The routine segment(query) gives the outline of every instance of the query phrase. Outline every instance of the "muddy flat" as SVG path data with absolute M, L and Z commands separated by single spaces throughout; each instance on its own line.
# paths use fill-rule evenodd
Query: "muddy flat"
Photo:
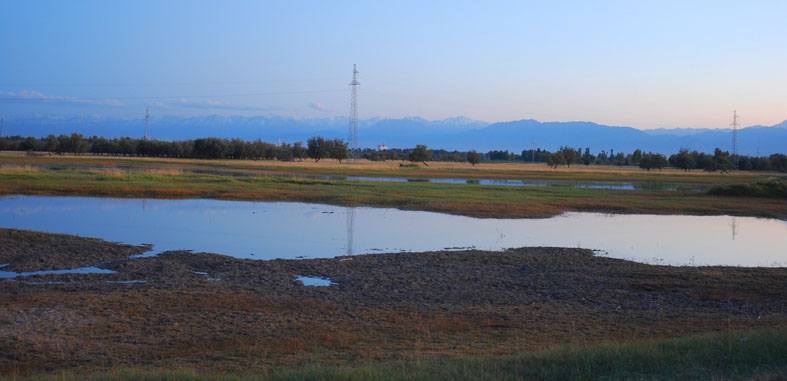
M 2 271 L 22 272 L 95 266 L 116 272 L 103 274 L 52 274 L 0 279 L 0 368 L 3 372 L 124 366 L 189 366 L 223 369 L 252 369 L 312 362 L 349 364 L 432 355 L 452 357 L 473 354 L 513 354 L 562 344 L 633 341 L 706 332 L 787 326 L 787 268 L 701 267 L 676 267 L 649 265 L 597 256 L 585 249 L 538 247 L 514 249 L 500 252 L 468 251 L 380 254 L 324 259 L 252 261 L 215 254 L 169 251 L 153 257 L 128 258 L 146 251 L 148 247 L 115 244 L 94 239 L 15 230 L 0 229 Z M 308 286 L 296 278 L 302 276 L 330 279 L 331 286 Z

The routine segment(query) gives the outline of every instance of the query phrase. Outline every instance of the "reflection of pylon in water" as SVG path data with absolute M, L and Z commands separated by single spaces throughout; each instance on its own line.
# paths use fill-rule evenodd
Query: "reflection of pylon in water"
M 147 199 L 143 199 L 142 202 L 142 208 L 143 214 L 146 210 L 147 202 Z
M 346 255 L 353 255 L 353 236 L 354 226 L 355 208 L 346 208 L 346 222 L 347 234 Z
M 732 226 L 732 240 L 736 240 L 735 239 L 738 233 L 737 228 L 737 221 L 736 217 L 732 217 L 731 228 Z

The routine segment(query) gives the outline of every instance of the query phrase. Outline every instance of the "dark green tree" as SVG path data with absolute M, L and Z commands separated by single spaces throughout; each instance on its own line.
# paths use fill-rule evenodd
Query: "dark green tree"
M 288 144 L 284 144 L 280 146 L 279 145 L 276 155 L 276 159 L 280 161 L 293 161 L 294 157 L 294 155 L 292 151 L 292 147 Z
M 590 153 L 590 149 L 586 147 L 585 152 L 582 156 L 582 163 L 587 166 L 588 166 L 594 161 L 595 157 Z
M 331 143 L 329 149 L 329 154 L 330 158 L 337 160 L 341 163 L 341 161 L 347 159 L 348 155 L 348 148 L 346 143 L 341 139 L 334 139 Z
M 420 162 L 427 166 L 429 165 L 425 162 L 432 159 L 433 152 L 427 149 L 426 145 L 417 145 L 416 147 L 408 152 L 408 160 L 412 162 Z
M 58 140 L 56 136 L 52 134 L 50 134 L 47 138 L 47 140 L 45 146 L 45 150 L 51 153 L 56 151 L 58 146 Z
M 307 140 L 307 152 L 309 157 L 313 159 L 317 162 L 323 158 L 328 157 L 329 153 L 329 145 L 327 141 L 322 137 L 313 137 Z
M 72 133 L 70 138 L 71 146 L 74 154 L 77 155 L 83 154 L 87 152 L 89 147 L 88 143 L 84 139 L 82 135 L 77 133 Z
M 303 160 L 302 159 L 307 157 L 307 148 L 303 146 L 303 142 L 296 142 L 292 147 L 292 151 L 293 157 L 299 161 Z
M 576 151 L 572 148 L 571 148 L 567 146 L 565 147 L 561 147 L 560 152 L 563 155 L 564 163 L 569 168 L 571 164 L 573 164 L 576 159 Z
M 197 158 L 208 159 L 216 159 L 223 158 L 228 150 L 226 142 L 227 141 L 216 138 L 205 138 L 201 139 L 196 139 L 194 143 L 193 156 Z
M 472 150 L 467 153 L 467 161 L 473 166 L 481 162 L 481 154 L 475 151 L 476 150 Z
M 694 168 L 696 164 L 693 156 L 689 153 L 687 149 L 681 149 L 676 156 L 675 162 L 675 166 L 687 172 Z
M 636 149 L 632 155 L 631 162 L 632 165 L 638 165 L 643 156 L 643 154 L 641 150 L 640 149 Z
M 547 164 L 552 167 L 556 169 L 558 166 L 563 165 L 566 163 L 566 159 L 562 151 L 558 151 L 551 155 L 548 159 Z
M 33 151 L 37 150 L 38 146 L 38 140 L 32 137 L 26 137 L 20 144 L 20 149 L 24 151 Z

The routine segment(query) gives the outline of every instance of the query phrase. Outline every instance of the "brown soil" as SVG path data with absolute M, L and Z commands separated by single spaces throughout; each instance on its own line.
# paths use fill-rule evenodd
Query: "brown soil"
M 595 256 L 584 249 L 550 248 L 525 248 L 499 252 L 471 251 L 383 254 L 323 259 L 255 261 L 204 253 L 168 252 L 152 258 L 125 258 L 146 248 L 125 246 L 84 238 L 0 229 L 3 255 L 10 268 L 32 270 L 96 265 L 85 258 L 97 259 L 118 273 L 49 275 L 0 280 L 0 369 L 3 373 L 123 366 L 185 366 L 231 369 L 263 368 L 315 361 L 344 364 L 432 355 L 507 354 L 571 343 L 620 342 L 732 329 L 787 326 L 787 268 L 689 267 L 654 266 Z M 312 288 L 294 280 L 297 275 L 329 277 L 338 285 Z M 79 254 L 52 255 L 70 247 L 79 247 Z M 116 283 L 130 280 L 146 280 L 142 283 Z
M 135 246 L 111 243 L 98 239 L 78 237 L 74 236 L 7 229 L 0 229 L 0 264 L 8 264 L 2 271 L 27 272 L 32 271 L 66 269 L 91 266 L 107 261 L 121 259 L 150 250 L 150 246 Z

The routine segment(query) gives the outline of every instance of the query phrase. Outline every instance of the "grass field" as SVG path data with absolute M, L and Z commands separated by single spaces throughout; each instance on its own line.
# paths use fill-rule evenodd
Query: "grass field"
M 576 165 L 554 169 L 542 163 L 531 164 L 524 162 L 481 163 L 474 167 L 467 163 L 445 162 L 430 162 L 428 167 L 421 165 L 417 167 L 399 166 L 405 162 L 396 161 L 376 162 L 363 160 L 358 163 L 339 163 L 334 160 L 324 159 L 318 162 L 310 160 L 287 162 L 278 161 L 173 159 L 135 157 L 83 156 L 26 156 L 21 152 L 0 151 L 0 164 L 25 165 L 67 165 L 97 167 L 127 167 L 210 168 L 218 170 L 249 170 L 261 174 L 274 174 L 281 173 L 304 174 L 347 175 L 389 177 L 477 178 L 534 179 L 602 181 L 644 181 L 715 184 L 750 183 L 769 180 L 775 177 L 787 177 L 784 173 L 762 172 L 735 172 L 731 173 L 709 172 L 698 170 L 687 172 L 672 168 L 648 171 L 635 167 L 602 166 L 598 165 Z
M 637 168 L 597 167 L 550 170 L 544 165 L 516 164 L 512 163 L 480 165 L 474 168 L 458 163 L 435 163 L 428 168 L 399 168 L 397 163 L 380 163 L 364 162 L 354 165 L 331 162 L 274 162 L 178 160 L 134 158 L 78 157 L 0 156 L 0 194 L 57 195 L 113 197 L 188 198 L 314 202 L 350 206 L 370 206 L 432 211 L 480 217 L 548 217 L 567 211 L 591 211 L 595 212 L 711 215 L 725 214 L 746 216 L 787 217 L 786 200 L 749 197 L 714 196 L 699 192 L 650 189 L 625 191 L 621 190 L 578 188 L 568 186 L 538 187 L 482 186 L 468 184 L 448 184 L 413 182 L 357 182 L 286 177 L 289 174 L 342 174 L 364 176 L 535 179 L 591 181 L 650 181 L 689 184 L 750 184 L 780 177 L 774 173 L 684 173 L 679 171 L 647 172 Z M 206 173 L 194 170 L 206 167 L 216 169 Z
M 377 364 L 355 367 L 343 367 L 315 364 L 263 373 L 228 373 L 195 369 L 152 369 L 130 368 L 99 370 L 95 372 L 15 375 L 5 379 L 26 380 L 221 380 L 256 379 L 269 380 L 446 380 L 463 379 L 486 380 L 522 380 L 645 379 L 727 379 L 751 378 L 769 380 L 783 379 L 787 374 L 787 330 L 734 331 L 666 340 L 655 340 L 646 342 L 589 346 L 572 345 L 515 356 L 473 357 L 454 359 L 427 357 L 413 361 Z

